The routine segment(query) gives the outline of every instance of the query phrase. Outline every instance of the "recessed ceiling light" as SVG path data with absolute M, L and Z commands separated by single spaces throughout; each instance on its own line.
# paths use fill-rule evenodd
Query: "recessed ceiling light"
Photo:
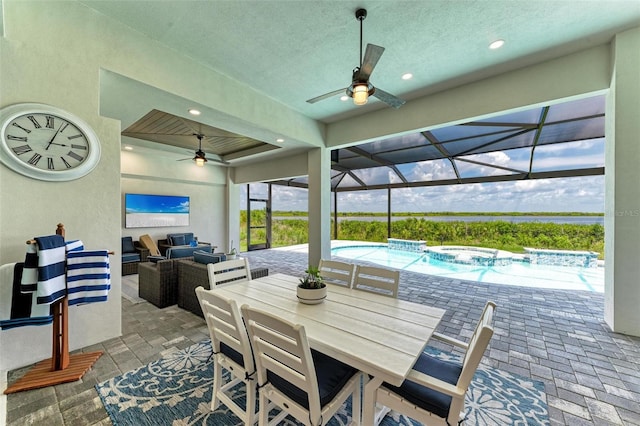
M 499 48 L 503 46 L 505 42 L 505 41 L 501 39 L 498 39 L 490 44 L 489 47 L 490 49 L 494 50 Z
M 404 80 L 408 80 L 412 78 L 413 76 L 413 74 L 411 73 L 406 73 L 404 74 L 403 74 L 401 78 Z
M 129 146 L 124 146 L 124 149 L 128 151 L 132 151 L 133 149 L 133 147 Z
M 284 141 L 284 139 L 282 138 L 278 138 L 277 137 L 276 142 L 281 143 L 285 142 Z
M 350 97 L 346 95 L 344 95 L 340 97 L 340 100 L 343 101 L 343 102 L 348 100 L 349 98 L 350 100 Z
M 202 113 L 199 110 L 192 108 L 188 110 L 189 113 L 195 116 L 198 116 Z

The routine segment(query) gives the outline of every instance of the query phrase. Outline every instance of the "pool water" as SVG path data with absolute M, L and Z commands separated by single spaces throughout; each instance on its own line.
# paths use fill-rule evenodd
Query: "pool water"
M 600 267 L 590 268 L 561 266 L 538 265 L 514 261 L 511 265 L 499 266 L 483 266 L 452 263 L 431 259 L 427 253 L 418 253 L 395 250 L 388 250 L 386 245 L 356 245 L 331 248 L 332 256 L 355 260 L 362 260 L 397 269 L 439 276 L 448 278 L 500 284 L 555 289 L 582 290 L 600 292 L 604 292 L 604 268 Z

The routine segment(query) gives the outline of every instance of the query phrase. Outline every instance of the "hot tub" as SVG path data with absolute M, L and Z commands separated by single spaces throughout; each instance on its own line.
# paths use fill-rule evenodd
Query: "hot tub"
M 441 261 L 452 263 L 487 266 L 501 266 L 510 265 L 513 260 L 513 253 L 501 250 L 470 246 L 432 246 L 425 249 L 430 258 Z

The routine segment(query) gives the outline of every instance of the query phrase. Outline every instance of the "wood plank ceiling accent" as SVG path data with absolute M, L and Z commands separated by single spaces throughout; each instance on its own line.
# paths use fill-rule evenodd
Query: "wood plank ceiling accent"
M 257 151 L 275 149 L 279 147 L 264 142 L 187 119 L 154 109 L 123 131 L 121 135 L 182 148 L 188 151 L 197 151 L 198 145 L 197 133 L 204 135 L 202 142 L 202 150 L 206 153 L 218 155 L 224 160 L 225 156 L 232 155 L 236 158 L 246 151 L 253 154 Z

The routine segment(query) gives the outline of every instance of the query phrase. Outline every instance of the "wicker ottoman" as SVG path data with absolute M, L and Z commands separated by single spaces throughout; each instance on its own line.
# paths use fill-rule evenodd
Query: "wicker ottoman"
M 206 289 L 210 288 L 207 268 L 206 264 L 199 263 L 192 260 L 181 259 L 177 259 L 178 271 L 178 289 L 177 302 L 179 307 L 189 311 L 203 318 L 203 314 L 198 300 L 195 291 L 197 287 L 201 286 Z M 253 268 L 251 271 L 252 278 L 254 279 L 268 275 L 268 268 Z

